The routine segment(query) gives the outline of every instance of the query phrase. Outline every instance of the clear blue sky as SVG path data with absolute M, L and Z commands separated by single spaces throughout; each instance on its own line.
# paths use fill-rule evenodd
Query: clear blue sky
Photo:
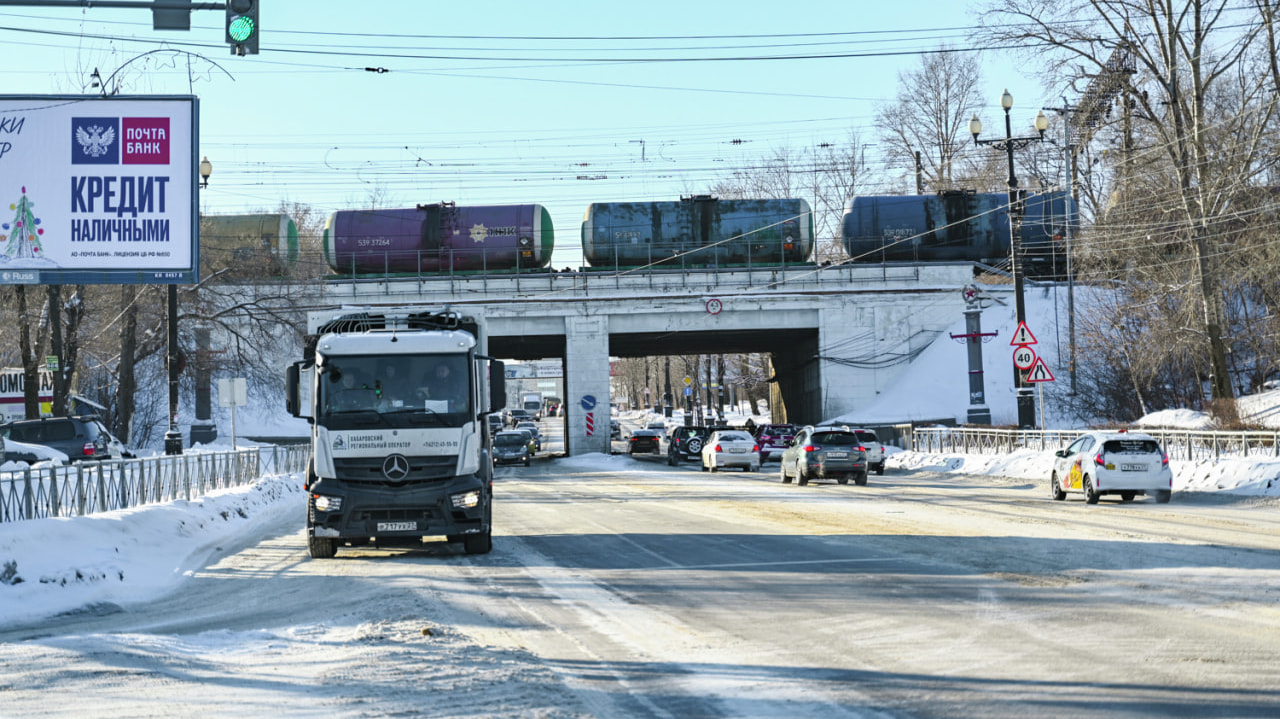
M 852 129 L 865 144 L 878 142 L 872 123 L 877 107 L 894 96 L 898 73 L 920 62 L 915 54 L 814 59 L 698 61 L 694 58 L 906 52 L 972 46 L 967 29 L 978 21 L 962 3 L 931 0 L 911 3 L 829 2 L 711 2 L 583 3 L 262 0 L 262 53 L 233 58 L 223 41 L 223 11 L 194 11 L 190 32 L 153 32 L 149 10 L 0 7 L 0 72 L 5 94 L 87 93 L 90 72 L 125 78 L 124 94 L 196 94 L 201 108 L 200 153 L 215 165 L 209 188 L 201 192 L 205 212 L 273 210 L 282 199 L 330 210 L 367 205 L 375 193 L 386 207 L 449 200 L 462 204 L 542 203 L 550 209 L 562 245 L 576 246 L 580 217 L 591 201 L 665 199 L 702 191 L 730 169 L 778 149 L 847 142 Z M 987 127 L 997 127 L 1000 92 L 1009 87 L 1027 127 L 1043 100 L 1040 86 L 1003 53 L 982 54 Z M 202 57 L 162 53 L 138 56 L 166 46 Z M 865 149 L 871 162 L 881 154 L 874 143 Z M 67 34 L 18 32 L 16 28 Z

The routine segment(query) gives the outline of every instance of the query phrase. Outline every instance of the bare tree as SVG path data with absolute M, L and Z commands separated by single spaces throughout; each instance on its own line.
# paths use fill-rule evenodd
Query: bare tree
M 1263 174 L 1269 150 L 1273 150 L 1276 110 L 1275 40 L 1270 22 L 1273 6 L 1257 0 L 1258 16 L 1235 12 L 1239 3 L 1232 0 L 1157 0 L 1149 3 L 1124 0 L 1070 0 L 1063 2 L 1000 0 L 989 7 L 989 37 L 1005 43 L 1016 42 L 1033 49 L 1046 74 L 1076 85 L 1109 72 L 1119 85 L 1122 149 L 1113 170 L 1118 198 L 1093 232 L 1101 244 L 1122 248 L 1129 256 L 1121 260 L 1135 281 L 1164 290 L 1158 305 L 1171 309 L 1157 326 L 1167 331 L 1144 338 L 1194 335 L 1197 356 L 1208 358 L 1206 378 L 1218 412 L 1231 413 L 1227 403 L 1235 394 L 1228 358 L 1233 340 L 1229 282 L 1224 281 L 1225 238 L 1234 205 Z M 1175 280 L 1164 278 L 1159 254 L 1182 262 L 1183 275 Z M 1197 316 L 1190 325 L 1175 325 L 1189 309 Z M 1257 83 L 1259 73 L 1271 81 Z
M 920 192 L 959 189 L 956 176 L 975 173 L 962 171 L 961 165 L 972 153 L 967 124 L 975 109 L 982 104 L 979 89 L 981 74 L 977 54 L 970 52 L 958 52 L 943 48 L 936 52 L 922 55 L 918 69 L 899 73 L 898 94 L 893 102 L 881 108 L 875 121 L 886 149 L 885 158 L 889 167 L 915 169 L 919 158 Z

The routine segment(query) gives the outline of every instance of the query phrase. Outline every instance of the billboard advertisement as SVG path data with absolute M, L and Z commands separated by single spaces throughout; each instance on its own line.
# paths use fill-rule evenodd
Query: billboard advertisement
M 0 96 L 0 284 L 188 284 L 198 280 L 198 219 L 195 152 L 198 135 L 198 99 L 192 96 Z

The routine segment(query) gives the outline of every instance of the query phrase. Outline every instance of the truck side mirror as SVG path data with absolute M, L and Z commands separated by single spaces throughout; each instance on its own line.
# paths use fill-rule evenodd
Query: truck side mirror
M 504 409 L 507 403 L 505 384 L 505 371 L 503 362 L 492 359 L 489 363 L 489 394 L 490 404 L 488 412 L 498 412 Z
M 300 362 L 296 362 L 288 366 L 286 373 L 286 409 L 293 417 L 299 417 L 299 398 Z
M 286 373 L 286 409 L 292 416 L 305 418 L 311 421 L 313 416 L 310 410 L 311 393 L 314 374 L 314 365 L 309 365 L 304 362 L 295 362 L 288 367 Z

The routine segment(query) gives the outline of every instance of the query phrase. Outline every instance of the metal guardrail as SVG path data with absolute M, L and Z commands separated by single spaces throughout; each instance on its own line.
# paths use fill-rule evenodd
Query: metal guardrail
M 0 523 L 40 518 L 80 516 L 145 504 L 198 497 L 212 490 L 246 484 L 266 475 L 302 472 L 310 456 L 310 446 L 302 445 L 262 447 L 223 452 L 200 452 L 140 459 L 87 462 L 0 473 Z
M 1086 430 L 1015 430 L 939 427 L 921 427 L 912 429 L 910 448 L 916 451 L 930 453 L 993 454 L 1007 454 L 1017 450 L 1050 451 L 1065 448 Z M 1172 460 L 1190 461 L 1229 458 L 1280 458 L 1280 431 L 1211 431 L 1143 428 L 1132 430 L 1155 437 Z

